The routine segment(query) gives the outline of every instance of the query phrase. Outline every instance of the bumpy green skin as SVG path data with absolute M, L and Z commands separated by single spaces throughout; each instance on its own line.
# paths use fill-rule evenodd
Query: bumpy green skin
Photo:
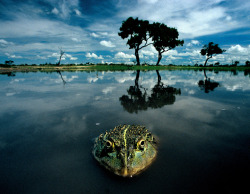
M 104 167 L 118 175 L 126 177 L 131 177 L 138 174 L 144 170 L 153 162 L 156 157 L 157 153 L 157 145 L 156 141 L 154 137 L 145 127 L 138 125 L 120 125 L 109 131 L 100 135 L 96 140 L 93 150 L 93 154 L 96 160 Z

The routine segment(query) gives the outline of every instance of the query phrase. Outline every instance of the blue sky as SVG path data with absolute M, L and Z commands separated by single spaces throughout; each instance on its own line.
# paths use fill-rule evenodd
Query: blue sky
M 227 50 L 226 53 L 217 56 L 209 60 L 209 63 L 219 62 L 225 64 L 237 60 L 243 65 L 246 60 L 250 60 L 250 0 L 244 0 L 139 0 L 28 0 L 24 1 L 14 0 L 0 0 L 0 63 L 4 63 L 5 60 L 13 60 L 16 64 L 25 63 L 30 64 L 37 63 L 37 64 L 49 62 L 54 63 L 58 61 L 60 47 L 66 52 L 61 63 L 84 63 L 88 62 L 99 63 L 119 62 L 132 63 L 135 59 L 134 54 L 134 50 L 130 50 L 126 44 L 126 40 L 122 40 L 118 35 L 119 29 L 123 21 L 132 16 L 152 22 L 159 22 L 164 23 L 169 26 L 177 28 L 180 34 L 179 38 L 185 40 L 184 47 L 178 47 L 164 54 L 160 64 L 187 64 L 204 63 L 205 57 L 200 55 L 200 50 L 204 44 L 212 41 L 218 44 L 222 48 Z M 140 51 L 141 62 L 147 62 L 155 65 L 157 59 L 157 53 L 153 47 L 149 46 Z

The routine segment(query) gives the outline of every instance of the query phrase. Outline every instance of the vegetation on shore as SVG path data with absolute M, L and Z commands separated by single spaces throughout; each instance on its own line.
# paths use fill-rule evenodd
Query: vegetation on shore
M 208 66 L 198 65 L 197 64 L 192 66 L 188 65 L 189 66 L 183 65 L 173 65 L 175 64 L 164 65 L 154 66 L 156 65 L 143 64 L 140 66 L 135 65 L 117 64 L 91 64 L 87 63 L 89 64 L 81 64 L 77 65 L 73 64 L 63 64 L 59 66 L 55 64 L 45 64 L 35 65 L 37 64 L 29 65 L 26 64 L 22 65 L 17 65 L 11 64 L 13 65 L 0 64 L 0 73 L 9 72 L 34 72 L 41 71 L 39 72 L 60 71 L 115 71 L 138 70 L 146 71 L 151 70 L 201 70 L 205 69 L 209 70 L 226 71 L 236 70 L 239 71 L 250 70 L 250 66 L 246 65 L 245 66 L 229 65 L 212 65 L 212 64 Z

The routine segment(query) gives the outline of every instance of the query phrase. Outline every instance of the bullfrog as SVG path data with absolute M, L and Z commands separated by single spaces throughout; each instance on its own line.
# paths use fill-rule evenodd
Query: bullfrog
M 120 176 L 127 177 L 131 177 L 140 173 L 144 170 L 153 162 L 156 157 L 157 153 L 157 142 L 155 137 L 144 126 L 138 125 L 119 125 L 109 131 L 101 134 L 96 138 L 93 150 L 93 154 L 95 159 L 103 166 L 110 171 Z

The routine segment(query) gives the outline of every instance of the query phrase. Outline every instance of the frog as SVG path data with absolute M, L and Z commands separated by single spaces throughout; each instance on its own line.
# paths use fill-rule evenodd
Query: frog
M 139 125 L 129 125 L 125 124 L 116 126 L 108 131 L 99 135 L 95 140 L 94 146 L 92 151 L 94 158 L 98 161 L 100 165 L 104 167 L 111 172 L 119 176 L 126 177 L 132 177 L 139 174 L 145 170 L 155 161 L 157 154 L 157 149 L 158 143 L 157 139 L 145 126 Z

